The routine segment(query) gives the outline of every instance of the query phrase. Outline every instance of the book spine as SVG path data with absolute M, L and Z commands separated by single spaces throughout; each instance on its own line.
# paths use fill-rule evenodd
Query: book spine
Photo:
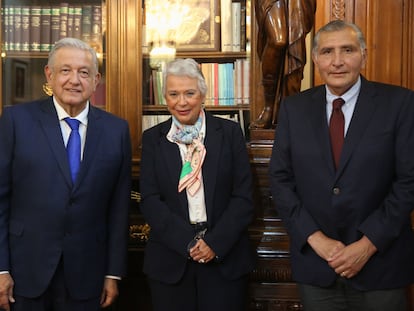
M 99 5 L 93 5 L 92 8 L 92 25 L 91 30 L 92 28 L 90 43 L 93 48 L 98 52 L 102 52 L 102 7 Z
M 154 87 L 152 75 L 151 73 L 149 79 L 148 84 L 148 88 L 145 90 L 148 92 L 148 96 L 145 97 L 149 100 L 145 101 L 144 100 L 144 104 L 154 105 Z
M 225 72 L 225 64 L 219 63 L 218 66 L 218 96 L 219 100 L 218 105 L 221 106 L 222 106 L 226 105 L 225 86 L 226 81 Z
M 40 51 L 44 52 L 48 52 L 51 48 L 51 7 L 49 6 L 42 6 L 41 13 L 41 30 L 40 47 Z
M 81 39 L 84 41 L 89 43 L 91 39 L 92 29 L 92 5 L 86 4 L 85 3 L 82 7 L 81 29 Z
M 240 33 L 241 7 L 241 3 L 239 2 L 232 2 L 232 51 L 234 52 L 238 52 L 241 50 L 240 47 Z
M 68 11 L 67 28 L 67 36 L 69 37 L 73 37 L 74 21 L 74 7 L 75 6 L 71 5 L 68 7 Z
M 75 6 L 74 8 L 74 12 L 73 31 L 73 37 L 79 39 L 83 38 L 82 37 L 82 30 L 81 26 L 82 20 L 82 7 L 80 6 Z
M 11 5 L 9 8 L 8 19 L 8 42 L 9 50 L 11 51 L 15 51 L 15 32 L 14 34 L 15 29 L 14 28 L 15 6 Z
M 51 45 L 53 45 L 59 40 L 60 30 L 60 6 L 52 6 L 51 11 Z
M 15 6 L 14 11 L 14 50 L 17 51 L 21 51 L 22 49 L 22 21 L 21 10 L 22 10 L 21 6 Z
M 41 7 L 39 6 L 31 6 L 30 13 L 30 51 L 34 51 L 36 52 L 40 51 L 40 39 L 41 11 Z
M 224 52 L 231 52 L 233 47 L 232 46 L 232 16 L 231 18 L 232 10 L 232 1 L 230 0 L 220 0 L 220 12 L 221 34 L 221 51 Z
M 234 105 L 235 103 L 234 99 L 235 97 L 235 89 L 234 91 L 235 80 L 234 63 L 227 63 L 226 66 L 227 86 L 226 91 L 227 89 L 227 105 Z
M 22 41 L 21 50 L 27 52 L 31 51 L 30 50 L 30 7 L 28 6 L 22 6 Z
M 143 105 L 152 105 L 154 104 L 153 99 L 153 88 L 152 73 L 152 69 L 147 62 L 143 65 L 142 70 L 142 83 L 143 81 L 142 87 L 142 91 Z
M 242 68 L 242 59 L 236 59 L 235 64 L 235 104 L 239 105 L 243 103 L 243 101 L 242 96 L 243 98 L 242 89 L 243 89 L 242 84 L 243 75 Z
M 213 87 L 214 97 L 213 95 L 214 101 L 214 105 L 219 105 L 219 74 L 218 63 L 213 63 L 213 75 L 214 79 L 213 81 L 214 89 Z
M 60 20 L 59 23 L 60 27 L 59 32 L 59 39 L 66 38 L 68 35 L 67 31 L 68 25 L 68 12 L 69 4 L 64 2 L 62 2 L 61 4 L 60 2 L 59 19 Z
M 246 51 L 246 0 L 241 0 L 240 17 L 240 51 Z
M 250 63 L 249 59 L 243 59 L 243 65 L 242 63 L 243 71 L 243 104 L 249 104 L 250 102 Z
M 153 69 L 151 75 L 153 83 L 152 81 L 152 83 L 154 99 L 154 104 L 156 105 L 160 105 L 160 100 L 159 96 L 158 87 L 159 84 L 157 80 L 158 80 L 158 76 L 157 71 L 156 69 Z
M 161 70 L 157 70 L 157 86 L 159 97 L 160 105 L 166 105 L 166 101 L 162 91 L 163 89 L 163 71 Z
M 2 50 L 8 51 L 8 14 L 9 10 L 7 5 L 1 7 L 1 24 L 3 32 L 2 35 Z
M 210 63 L 201 63 L 201 71 L 203 75 L 207 86 L 207 90 L 205 99 L 204 103 L 207 107 L 208 106 L 212 105 L 212 94 L 211 89 L 212 91 L 211 74 Z

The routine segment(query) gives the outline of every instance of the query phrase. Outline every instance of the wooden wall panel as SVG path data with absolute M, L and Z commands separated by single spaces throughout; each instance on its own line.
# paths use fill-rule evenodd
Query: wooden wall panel
M 403 85 L 409 88 L 414 90 L 414 2 L 412 1 L 406 0 L 406 2 L 404 5 L 405 8 L 403 18 L 403 31 L 404 35 L 403 44 L 403 52 L 402 56 L 404 60 L 403 67 L 402 66 Z
M 368 51 L 367 76 L 369 79 L 398 85 L 403 85 L 402 69 L 404 62 L 402 55 L 403 49 L 403 12 L 404 8 L 402 0 L 394 0 L 386 1 L 370 1 L 365 16 L 368 16 L 368 18 L 357 15 L 356 24 L 364 25 Z
M 129 0 L 125 1 L 107 1 L 108 8 L 107 35 L 107 66 L 109 74 L 107 78 L 107 110 L 127 120 L 129 122 L 134 160 L 138 156 L 141 139 L 141 127 L 142 122 L 141 113 L 142 109 L 141 104 L 141 100 L 142 96 L 140 87 L 138 87 L 142 80 L 141 60 L 141 1 Z

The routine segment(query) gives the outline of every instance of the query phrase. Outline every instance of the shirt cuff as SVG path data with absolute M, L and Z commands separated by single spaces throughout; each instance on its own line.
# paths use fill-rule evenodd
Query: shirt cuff
M 113 279 L 117 280 L 121 280 L 122 278 L 118 276 L 106 275 L 105 278 Z

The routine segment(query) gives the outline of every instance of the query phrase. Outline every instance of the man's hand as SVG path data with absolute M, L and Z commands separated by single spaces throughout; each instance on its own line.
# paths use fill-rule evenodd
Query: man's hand
M 307 242 L 318 255 L 322 258 L 327 261 L 340 251 L 345 248 L 345 245 L 340 241 L 332 239 L 328 237 L 320 231 L 316 231 L 316 232 L 309 236 Z
M 104 308 L 110 306 L 115 300 L 118 296 L 118 286 L 117 282 L 118 282 L 116 279 L 106 278 L 104 284 L 104 286 L 101 298 L 101 307 Z
M 9 273 L 3 273 L 5 274 L 0 274 L 0 309 L 7 311 L 10 311 L 10 303 L 14 303 L 15 301 L 13 295 L 13 290 L 14 282 L 12 278 Z
M 354 277 L 361 270 L 371 257 L 377 250 L 374 244 L 365 236 L 359 240 L 347 246 L 342 250 L 329 258 L 328 259 L 328 263 L 335 271 L 335 272 L 343 277 L 348 278 Z

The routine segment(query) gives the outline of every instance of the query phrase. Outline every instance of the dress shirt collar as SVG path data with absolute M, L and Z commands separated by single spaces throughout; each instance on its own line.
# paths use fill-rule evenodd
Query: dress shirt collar
M 88 123 L 88 122 L 89 102 L 88 100 L 86 107 L 74 118 L 76 119 L 82 124 L 86 126 Z M 66 111 L 59 105 L 54 97 L 53 96 L 53 101 L 55 108 L 56 109 L 59 121 L 63 121 L 65 118 L 70 117 Z
M 326 90 L 326 103 L 330 105 L 333 101 L 335 99 L 339 97 L 343 99 L 345 102 L 344 106 L 346 107 L 350 103 L 351 103 L 355 104 L 356 102 L 357 97 L 358 97 L 361 85 L 361 78 L 359 75 L 357 82 L 346 92 L 340 96 L 339 96 L 332 94 L 327 86 L 325 86 Z

